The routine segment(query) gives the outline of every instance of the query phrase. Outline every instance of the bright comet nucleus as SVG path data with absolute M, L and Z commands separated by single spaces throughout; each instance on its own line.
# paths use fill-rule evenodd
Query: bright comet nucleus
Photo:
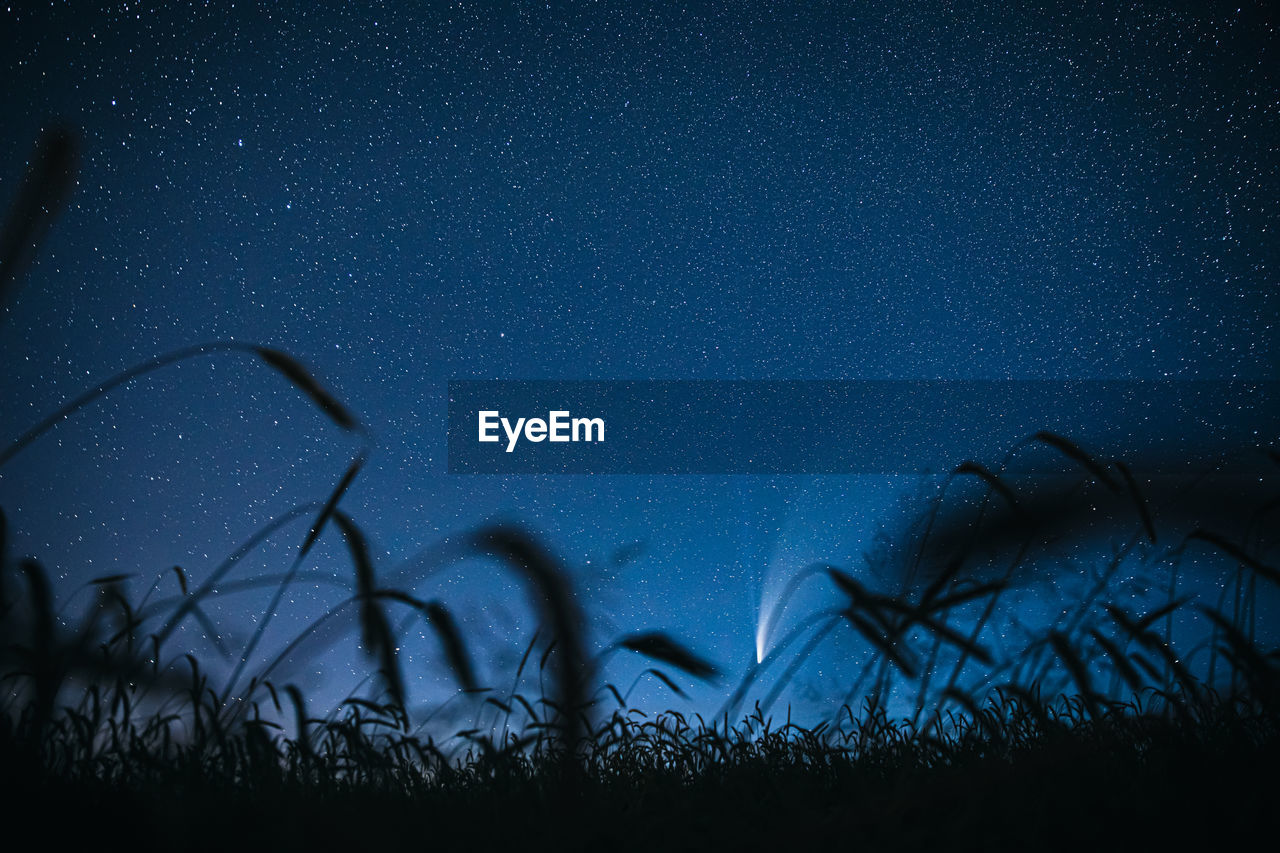
M 756 656 L 757 665 L 761 664 L 767 651 L 768 641 L 772 626 L 776 601 L 762 595 L 757 621 L 755 634 Z

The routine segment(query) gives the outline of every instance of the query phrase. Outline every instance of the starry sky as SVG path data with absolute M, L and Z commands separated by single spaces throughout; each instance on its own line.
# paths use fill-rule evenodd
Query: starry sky
M 342 506 L 367 530 L 380 570 L 454 609 L 486 676 L 509 670 L 534 630 L 518 584 L 494 566 L 475 561 L 420 579 L 416 573 L 439 544 L 493 518 L 525 524 L 572 568 L 599 642 L 642 627 L 668 630 L 736 675 L 752 658 L 761 595 L 816 558 L 857 568 L 879 524 L 926 484 L 889 476 L 464 476 L 445 473 L 446 383 L 451 379 L 1274 379 L 1280 114 L 1275 16 L 1262 2 L 1025 4 L 848 1 L 793 3 L 11 3 L 0 8 L 0 199 L 9 204 L 40 130 L 60 122 L 80 134 L 80 166 L 74 194 L 0 321 L 6 441 L 91 384 L 154 355 L 205 341 L 236 339 L 291 352 L 367 423 L 375 446 Z M 268 520 L 330 491 L 359 447 L 292 388 L 254 359 L 222 354 L 190 361 L 134 383 L 66 422 L 0 471 L 0 497 L 18 550 L 48 565 L 72 614 L 88 577 L 131 571 L 138 595 L 173 564 L 199 580 Z M 342 596 L 334 584 L 310 579 L 287 593 L 262 645 L 276 649 Z M 370 667 L 346 647 L 301 663 L 293 677 L 313 693 L 340 698 Z M 403 639 L 410 687 L 424 697 L 451 683 L 426 628 L 410 625 Z M 263 619 L 264 592 L 226 597 L 213 609 L 234 648 Z M 254 552 L 242 576 L 283 571 L 306 530 L 302 521 Z M 339 537 L 329 533 L 309 569 L 348 575 Z M 836 665 L 803 681 L 811 698 L 842 682 Z M 656 705 L 682 703 L 649 683 L 637 693 Z M 628 683 L 643 664 L 620 659 L 611 676 Z M 724 692 L 686 684 L 701 708 Z

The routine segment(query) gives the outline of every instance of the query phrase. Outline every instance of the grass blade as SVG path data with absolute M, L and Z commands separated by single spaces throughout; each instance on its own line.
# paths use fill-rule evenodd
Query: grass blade
M 1113 492 L 1119 492 L 1119 486 L 1115 481 L 1097 461 L 1071 440 L 1052 432 L 1043 430 L 1034 434 L 1031 439 L 1051 447 L 1082 466 L 1100 482 Z
M 283 351 L 266 347 L 255 347 L 256 351 L 263 361 L 279 372 L 314 402 L 335 424 L 346 430 L 356 430 L 360 424 L 355 418 L 331 393 L 321 386 L 297 360 Z
M 702 680 L 714 680 L 718 675 L 718 668 L 662 632 L 646 632 L 625 637 L 617 642 L 618 646 L 666 663 Z

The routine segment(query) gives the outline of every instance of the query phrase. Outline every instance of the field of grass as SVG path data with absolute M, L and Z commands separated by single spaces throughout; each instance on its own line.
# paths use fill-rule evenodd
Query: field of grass
M 610 656 L 627 651 L 653 663 L 648 674 L 680 693 L 678 679 L 710 680 L 720 672 L 679 638 L 643 629 L 601 643 L 589 634 L 571 574 L 535 536 L 516 527 L 492 526 L 462 536 L 458 554 L 493 558 L 524 584 L 540 623 L 505 691 L 477 685 L 469 640 L 446 603 L 380 584 L 362 527 L 340 507 L 367 456 L 360 452 L 327 497 L 270 522 L 205 578 L 167 569 L 137 598 L 123 575 L 94 578 L 83 614 L 71 616 L 39 561 L 9 553 L 7 521 L 0 514 L 0 804 L 10 826 L 26 826 L 47 843 L 197 849 L 246 844 L 281 850 L 352 844 L 579 849 L 729 848 L 1018 849 L 1177 843 L 1204 834 L 1219 845 L 1266 830 L 1275 786 L 1280 652 L 1267 647 L 1266 617 L 1280 574 L 1273 566 L 1276 453 L 1257 450 L 1258 475 L 1245 480 L 1141 481 L 1120 461 L 1097 458 L 1065 437 L 1043 431 L 1027 438 L 997 467 L 962 461 L 908 528 L 875 555 L 872 578 L 838 565 L 816 564 L 794 579 L 777 606 L 783 610 L 803 583 L 826 584 L 833 606 L 795 619 L 762 659 L 731 683 L 719 712 L 707 718 L 634 709 L 608 677 Z M 1 467 L 65 418 L 140 376 L 191 357 L 251 357 L 289 382 L 341 431 L 362 435 L 360 420 L 290 355 L 265 347 L 216 341 L 160 356 L 98 384 L 0 450 Z M 395 626 L 408 614 L 432 631 L 461 696 L 494 722 L 446 732 L 409 712 Z M 263 650 L 266 624 L 327 531 L 337 531 L 347 548 L 349 596 L 281 649 Z M 342 618 L 355 628 L 373 678 L 338 708 L 312 708 L 297 686 L 277 679 L 277 664 L 333 632 Z M 1085 535 L 1080 516 L 1089 516 L 1088 536 L 1113 542 L 1111 556 L 1090 567 L 1060 615 L 1047 625 L 1011 630 L 1014 592 L 1027 574 L 1053 572 L 1053 543 Z M 838 630 L 861 648 L 837 714 L 805 726 L 792 722 L 780 702 L 804 663 Z M 268 614 L 220 677 L 175 639 L 185 623 L 217 638 L 208 605 L 237 586 L 265 588 Z M 12 216 L 4 246 L 26 249 L 61 189 L 58 138 L 26 205 Z M 311 521 L 281 573 L 245 579 L 234 574 L 246 553 L 299 517 Z M 1047 453 L 1063 463 L 1063 478 L 1027 487 L 1009 472 L 1018 454 Z M 1184 564 L 1191 553 L 1214 566 L 1209 584 L 1189 585 Z M 17 281 L 22 264 L 0 257 L 0 297 Z M 1148 594 L 1121 591 L 1136 563 Z M 1178 632 L 1184 616 L 1201 628 Z
M 191 714 L 207 721 L 191 735 L 176 739 L 156 716 L 134 722 L 115 716 L 92 739 L 93 719 L 69 712 L 45 730 L 40 754 L 33 753 L 29 718 L 4 731 L 5 805 L 12 826 L 25 824 L 67 843 L 115 843 L 135 849 L 215 849 L 244 844 L 291 851 L 340 844 L 542 849 L 801 849 L 813 845 L 899 850 L 950 848 L 982 850 L 1168 844 L 1204 837 L 1221 845 L 1266 836 L 1275 793 L 1276 715 L 1265 710 L 1204 698 L 1170 713 L 1148 713 L 1137 704 L 1090 718 L 1078 699 L 1047 704 L 1002 694 L 981 709 L 977 723 L 961 718 L 944 733 L 923 734 L 867 708 L 836 729 L 812 730 L 750 718 L 728 731 L 671 715 L 651 718 L 618 712 L 592 736 L 578 742 L 572 759 L 552 737 L 507 750 L 483 740 L 452 760 L 405 732 L 396 709 L 356 705 L 342 721 L 309 723 L 307 739 L 273 737 L 268 724 L 219 728 L 213 708 Z

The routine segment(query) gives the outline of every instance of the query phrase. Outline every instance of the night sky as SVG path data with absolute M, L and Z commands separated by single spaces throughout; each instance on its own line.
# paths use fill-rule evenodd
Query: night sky
M 227 338 L 291 352 L 368 424 L 375 447 L 342 506 L 369 534 L 380 571 L 455 610 L 485 682 L 506 682 L 535 627 L 519 585 L 493 564 L 474 559 L 416 583 L 414 556 L 491 519 L 524 524 L 571 566 L 599 643 L 640 628 L 668 630 L 736 675 L 753 660 L 760 596 L 815 559 L 861 570 L 878 523 L 903 515 L 901 496 L 930 493 L 927 480 L 877 476 L 459 476 L 445 473 L 446 382 L 451 379 L 848 379 L 1275 378 L 1280 157 L 1280 63 L 1273 14 L 1261 3 L 1047 5 L 883 2 L 737 3 L 322 3 L 86 4 L 17 2 L 0 8 L 0 202 L 10 203 L 40 130 L 61 122 L 81 134 L 76 192 L 0 320 L 6 442 L 94 382 L 167 350 Z M 128 571 L 137 597 L 174 564 L 198 582 L 258 528 L 298 503 L 325 498 L 359 448 L 281 377 L 248 357 L 218 354 L 158 372 L 68 420 L 0 471 L 0 500 L 13 530 L 12 551 L 37 557 L 55 574 L 68 619 L 87 602 L 86 579 Z M 349 639 L 287 673 L 319 702 L 340 700 L 370 669 Z M 312 578 L 288 593 L 261 649 L 275 650 L 346 593 Z M 453 689 L 434 639 L 419 622 L 402 639 L 414 699 L 425 703 Z M 242 646 L 270 596 L 260 591 L 221 598 L 212 610 L 233 649 Z M 838 643 L 797 682 L 795 702 L 819 702 L 848 683 Z M 285 571 L 308 526 L 300 520 L 256 552 L 235 576 Z M 648 683 L 642 705 L 712 709 L 727 687 L 692 687 L 692 704 Z M 330 530 L 306 569 L 351 577 L 339 535 Z M 615 657 L 607 675 L 625 688 L 644 662 Z M 1026 595 L 1027 621 L 1059 607 L 1043 590 Z M 212 656 L 194 624 L 181 642 Z M 152 597 L 177 594 L 170 575 Z

